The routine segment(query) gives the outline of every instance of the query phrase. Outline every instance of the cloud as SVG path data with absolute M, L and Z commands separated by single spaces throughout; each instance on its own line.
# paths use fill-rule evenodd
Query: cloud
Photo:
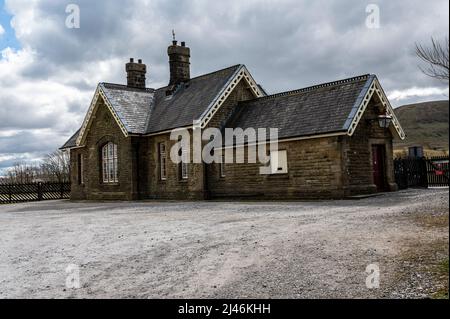
M 388 97 L 391 100 L 395 100 L 399 101 L 407 99 L 413 97 L 422 97 L 439 96 L 443 97 L 448 96 L 449 92 L 448 86 L 447 88 L 438 88 L 434 87 L 424 88 L 413 87 L 405 90 L 397 90 L 391 91 Z
M 0 25 L 0 36 L 2 36 L 5 32 L 5 30 L 1 24 Z
M 53 1 L 6 0 L 5 8 L 12 17 L 11 25 L 21 49 L 6 48 L 0 53 L 0 132 L 10 132 L 0 136 L 0 166 L 5 166 L 4 153 L 17 158 L 33 160 L 60 146 L 80 125 L 98 82 L 126 83 L 124 64 L 131 57 L 142 58 L 148 66 L 148 86 L 159 87 L 167 84 L 169 76 L 166 49 L 171 40 L 171 30 L 175 29 L 178 40 L 187 42 L 191 49 L 191 75 L 196 76 L 238 63 L 246 64 L 256 80 L 272 93 L 299 88 L 314 84 L 367 73 L 375 73 L 395 105 L 427 99 L 444 98 L 446 85 L 421 74 L 414 51 L 415 42 L 428 43 L 431 36 L 442 38 L 447 34 L 449 25 L 448 0 L 427 1 L 415 0 L 406 2 L 382 0 L 377 1 L 380 9 L 380 29 L 368 29 L 365 24 L 367 3 L 356 0 L 343 1 L 269 0 L 191 1 L 136 0 L 103 2 L 86 0 L 76 0 L 80 8 L 80 29 L 68 29 L 65 25 L 67 14 L 64 10 L 71 0 Z

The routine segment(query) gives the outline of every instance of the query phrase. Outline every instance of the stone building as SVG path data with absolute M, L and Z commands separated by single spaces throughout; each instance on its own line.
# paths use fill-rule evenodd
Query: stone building
M 405 135 L 381 86 L 375 75 L 364 75 L 268 96 L 243 64 L 190 78 L 190 49 L 182 42 L 174 41 L 168 49 L 170 69 L 170 82 L 168 86 L 156 89 L 146 87 L 147 67 L 140 59 L 136 62 L 132 59 L 126 65 L 127 85 L 99 83 L 81 128 L 66 142 L 62 149 L 69 149 L 71 157 L 71 198 L 75 200 L 86 199 L 113 199 L 124 200 L 147 199 L 205 199 L 230 197 L 290 199 L 317 198 L 342 198 L 353 195 L 396 190 L 393 168 L 393 138 L 403 139 Z M 226 128 L 278 128 L 278 151 L 268 154 L 271 159 L 278 158 L 276 167 L 267 174 L 260 174 L 261 163 L 175 163 L 170 158 L 171 147 L 177 142 L 170 139 L 171 130 L 184 128 L 192 132 L 195 123 L 201 129 L 216 127 L 222 131 Z M 252 145 L 233 143 L 228 149 L 248 149 Z

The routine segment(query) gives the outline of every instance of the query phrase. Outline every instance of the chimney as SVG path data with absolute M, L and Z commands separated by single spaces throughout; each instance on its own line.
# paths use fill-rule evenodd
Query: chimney
M 130 62 L 126 64 L 127 80 L 127 86 L 132 88 L 136 88 L 145 89 L 146 85 L 146 65 L 142 63 L 141 59 L 138 60 L 138 63 L 135 63 L 133 58 L 130 58 Z
M 185 42 L 181 42 L 181 46 L 178 45 L 176 40 L 172 40 L 172 45 L 168 47 L 169 62 L 170 68 L 170 80 L 169 85 L 176 85 L 183 82 L 188 82 L 190 79 L 190 49 L 186 46 Z

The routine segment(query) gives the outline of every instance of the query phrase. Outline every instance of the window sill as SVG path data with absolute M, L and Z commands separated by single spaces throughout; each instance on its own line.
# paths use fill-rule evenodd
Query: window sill
M 275 174 L 271 174 L 265 175 L 268 177 L 266 178 L 273 179 L 289 179 L 289 174 L 287 173 L 276 173 Z

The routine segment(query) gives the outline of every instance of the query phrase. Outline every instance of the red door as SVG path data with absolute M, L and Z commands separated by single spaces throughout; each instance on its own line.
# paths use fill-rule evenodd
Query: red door
M 380 192 L 385 190 L 385 181 L 384 158 L 384 145 L 372 145 L 372 154 L 373 174 L 374 184 L 376 185 L 377 189 L 377 191 L 381 191 Z

